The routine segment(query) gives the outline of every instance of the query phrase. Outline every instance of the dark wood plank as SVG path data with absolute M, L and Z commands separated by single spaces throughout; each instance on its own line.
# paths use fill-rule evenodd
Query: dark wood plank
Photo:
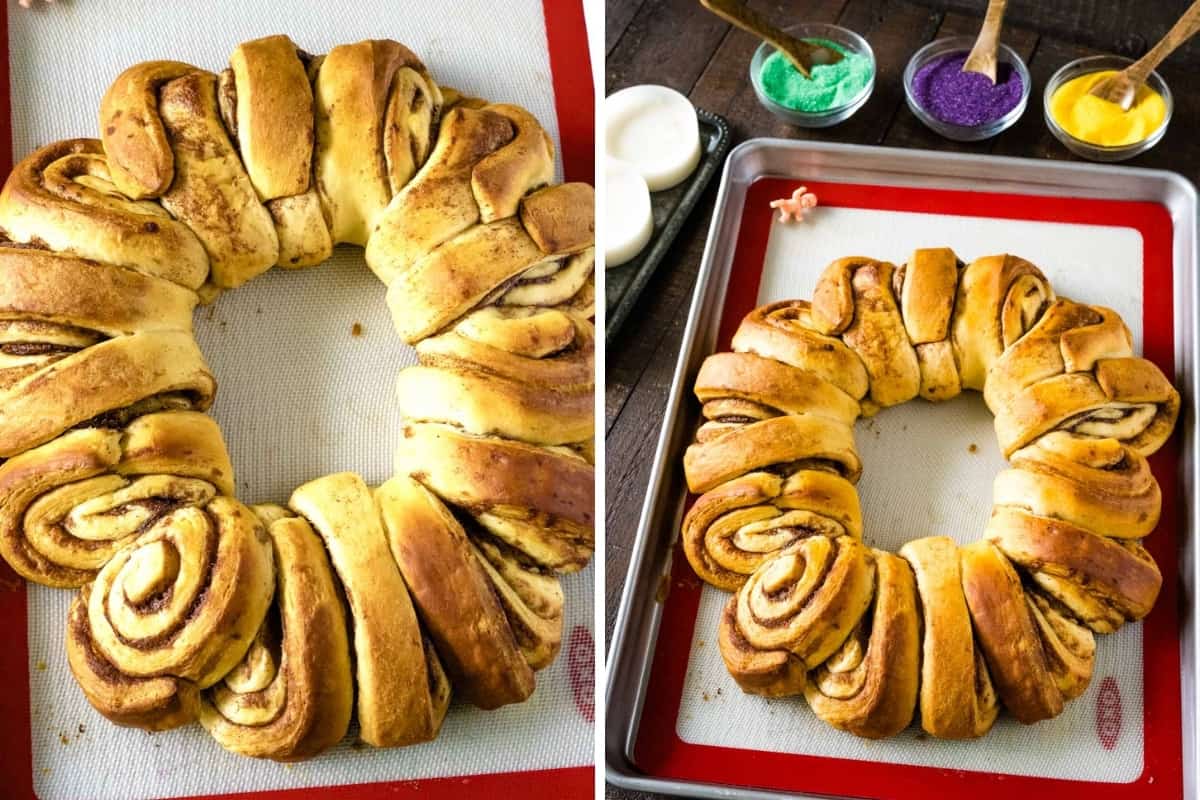
M 992 147 L 995 140 L 987 140 L 976 142 L 960 142 L 948 140 L 931 130 L 916 117 L 906 103 L 899 109 L 882 143 L 888 146 L 970 153 L 988 153 Z M 955 12 L 947 12 L 933 38 L 940 39 L 956 36 L 972 36 L 976 34 L 982 21 L 978 18 Z M 1016 51 L 1027 64 L 1032 56 L 1039 36 L 1031 29 L 1009 26 L 1005 32 L 1005 43 Z M 1040 102 L 1040 94 L 1032 92 L 1029 103 L 1031 108 Z
M 617 45 L 640 8 L 645 4 L 647 0 L 607 0 L 605 11 L 605 53 L 611 55 Z
M 627 86 L 643 83 L 658 83 L 688 94 L 721 40 L 728 32 L 731 26 L 703 9 L 695 0 L 647 0 L 637 11 L 607 60 L 606 69 L 606 93 L 611 93 Z

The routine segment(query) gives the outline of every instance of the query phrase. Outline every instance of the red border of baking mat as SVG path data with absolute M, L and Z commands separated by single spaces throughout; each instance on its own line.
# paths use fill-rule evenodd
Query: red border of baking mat
M 203 796 L 209 800 L 256 800 L 265 796 L 311 800 L 354 797 L 358 800 L 419 796 L 425 800 L 457 800 L 470 797 L 519 796 L 533 800 L 592 797 L 594 786 L 594 764 L 554 769 L 323 787 L 314 787 Z M 594 180 L 594 92 L 582 0 L 542 0 L 564 171 L 568 180 Z M 0 559 L 0 674 L 6 678 L 0 685 L 0 718 L 6 721 L 0 733 L 0 793 L 6 798 L 33 798 L 31 724 L 25 583 Z M 0 173 L 7 177 L 12 167 L 11 103 L 8 16 L 10 4 L 6 2 L 0 16 L 0 118 Z M 586 718 L 594 700 L 593 672 L 570 668 L 578 711 Z M 575 680 L 576 674 L 587 681 L 585 687 Z
M 975 800 L 1047 800 L 1086 795 L 1092 800 L 1176 798 L 1182 794 L 1182 760 L 1178 615 L 1177 467 L 1181 454 L 1178 434 L 1149 460 L 1163 492 L 1163 519 L 1146 544 L 1164 574 L 1163 588 L 1154 610 L 1144 621 L 1144 771 L 1136 781 L 1121 784 L 1053 779 L 690 744 L 675 732 L 702 585 L 677 548 L 634 755 L 637 767 L 647 775 L 663 778 L 808 793 L 918 800 L 969 795 Z M 1157 203 L 1044 197 L 980 192 L 807 182 L 824 206 L 1133 227 L 1142 234 L 1144 252 L 1144 354 L 1170 376 L 1174 375 L 1174 334 L 1172 284 L 1172 224 L 1167 210 Z M 748 190 L 719 331 L 718 350 L 727 350 L 740 319 L 756 305 L 771 220 L 770 199 L 789 195 L 798 181 L 771 177 L 757 182 Z M 1102 746 L 1119 736 L 1122 711 L 1117 681 L 1096 675 L 1102 683 L 1095 711 L 1096 731 Z

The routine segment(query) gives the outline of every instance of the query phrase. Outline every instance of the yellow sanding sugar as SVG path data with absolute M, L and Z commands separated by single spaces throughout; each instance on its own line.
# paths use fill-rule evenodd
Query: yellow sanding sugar
M 1057 124 L 1077 139 L 1101 146 L 1122 146 L 1137 143 L 1149 137 L 1163 124 L 1166 116 L 1166 105 L 1162 96 L 1144 85 L 1138 88 L 1134 103 L 1127 112 L 1116 104 L 1087 93 L 1099 81 L 1116 74 L 1114 70 L 1105 70 L 1082 75 L 1067 82 L 1056 90 L 1050 99 L 1050 113 Z

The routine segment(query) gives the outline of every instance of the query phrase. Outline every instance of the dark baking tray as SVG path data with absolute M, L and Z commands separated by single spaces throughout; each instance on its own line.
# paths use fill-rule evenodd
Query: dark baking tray
M 697 108 L 702 153 L 698 166 L 689 178 L 675 187 L 650 194 L 653 219 L 653 232 L 645 248 L 631 261 L 606 271 L 606 339 L 610 340 L 620 329 L 646 285 L 698 201 L 701 194 L 723 163 L 730 146 L 730 129 L 724 117 Z

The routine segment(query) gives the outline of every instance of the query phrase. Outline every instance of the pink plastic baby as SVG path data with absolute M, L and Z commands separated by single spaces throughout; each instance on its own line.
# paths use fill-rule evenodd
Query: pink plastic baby
M 789 198 L 784 198 L 771 201 L 770 205 L 772 209 L 779 209 L 781 222 L 786 222 L 790 220 L 803 221 L 805 211 L 817 206 L 817 196 L 809 192 L 805 186 L 799 186 Z

